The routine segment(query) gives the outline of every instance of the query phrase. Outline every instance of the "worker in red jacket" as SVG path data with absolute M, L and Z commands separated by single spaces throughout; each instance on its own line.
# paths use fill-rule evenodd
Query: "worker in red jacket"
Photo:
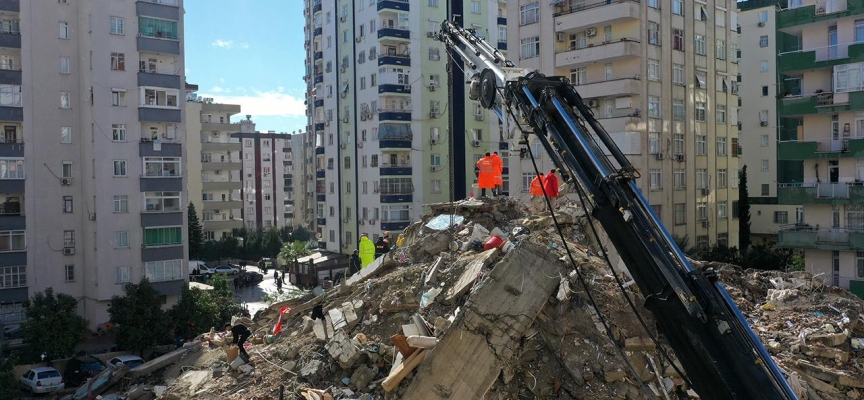
M 498 154 L 497 150 L 491 156 L 493 164 L 493 168 L 495 169 L 494 175 L 495 183 L 495 189 L 493 190 L 493 194 L 498 195 L 502 194 L 503 186 L 503 161 Z
M 557 170 L 553 169 L 545 176 L 544 187 L 545 193 L 548 198 L 552 209 L 554 209 L 556 205 L 557 198 L 559 194 L 559 183 L 558 179 L 555 174 Z
M 494 189 L 495 185 L 495 167 L 489 152 L 476 163 L 478 170 L 478 186 L 481 190 L 481 196 L 486 197 L 486 189 Z

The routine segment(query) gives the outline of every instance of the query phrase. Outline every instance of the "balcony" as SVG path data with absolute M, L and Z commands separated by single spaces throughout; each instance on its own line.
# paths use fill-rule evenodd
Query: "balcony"
M 234 190 L 238 190 L 242 188 L 242 181 L 203 181 L 202 184 L 202 189 L 206 191 L 215 191 Z
M 322 99 L 318 99 L 314 101 L 314 107 L 323 107 L 324 105 L 324 100 Z
M 139 156 L 172 157 L 182 157 L 182 145 L 179 143 L 161 143 L 161 147 L 160 150 L 155 150 L 154 145 L 152 141 L 143 141 L 139 143 Z
M 853 183 L 844 182 L 842 183 L 808 183 L 778 184 L 777 192 L 779 204 L 795 205 L 810 204 L 861 204 L 864 200 L 864 186 L 860 183 Z
M 203 142 L 201 145 L 202 151 L 212 151 L 216 152 L 231 151 L 241 151 L 242 147 L 241 143 L 237 142 Z
M 316 61 L 321 60 L 323 57 L 323 52 L 319 51 L 318 52 L 314 52 L 314 54 L 313 59 Z
M 316 201 L 319 202 L 325 202 L 326 200 L 326 195 L 324 194 L 317 194 L 316 197 Z
M 326 171 L 322 169 L 320 169 L 316 171 L 316 178 L 319 179 L 324 179 L 326 174 Z
M 575 85 L 577 90 L 583 98 L 588 99 L 608 96 L 611 94 L 621 95 L 626 94 L 637 94 L 642 93 L 642 83 L 638 76 L 624 76 L 620 77 L 614 77 L 608 80 L 581 83 Z
M 411 61 L 410 56 L 406 55 L 383 55 L 378 57 L 378 65 L 380 66 L 387 65 L 406 66 L 406 67 L 411 65 Z
M 323 131 L 325 128 L 325 124 L 323 123 L 315 123 L 314 128 L 315 131 Z
M 178 123 L 182 122 L 181 117 L 181 109 L 169 109 L 145 107 L 138 107 L 138 119 L 142 122 L 173 122 Z
M 379 0 L 377 4 L 377 10 L 379 13 L 384 11 L 388 11 L 393 12 L 402 11 L 406 12 L 410 11 L 409 4 L 407 0 Z
M 202 171 L 224 171 L 238 171 L 242 169 L 242 163 L 238 161 L 239 162 L 218 162 L 210 161 L 208 162 L 202 162 L 201 167 Z
M 378 120 L 382 122 L 385 121 L 396 121 L 411 122 L 411 110 L 393 109 L 379 109 Z
M 313 14 L 318 13 L 322 11 L 322 6 L 320 2 L 313 5 Z
M 202 225 L 205 231 L 206 230 L 221 231 L 225 230 L 225 231 L 242 228 L 243 224 L 243 220 L 238 218 L 236 219 L 218 220 L 206 221 L 202 221 Z
M 378 87 L 379 94 L 411 94 L 411 86 L 407 84 L 380 84 Z
M 7 48 L 14 48 L 21 49 L 21 37 L 20 33 L 16 32 L 12 33 L 13 32 L 0 32 L 0 47 Z
M 0 157 L 24 157 L 24 143 L 22 138 L 16 138 L 8 140 L 1 137 L 0 138 Z
M 505 17 L 499 17 L 501 16 L 497 17 L 497 25 L 507 26 L 507 18 Z
M 829 228 L 821 229 L 812 227 L 808 225 L 798 225 L 779 230 L 778 244 L 780 247 L 804 249 L 813 249 L 843 251 L 860 251 L 864 250 L 864 232 L 858 230 L 854 230 L 839 228 Z
M 178 205 L 175 209 L 164 209 L 160 211 L 155 211 L 149 210 L 141 213 L 141 227 L 154 227 L 169 226 L 184 225 L 183 211 L 183 207 Z
M 182 83 L 180 75 L 173 75 L 143 72 L 138 72 L 137 78 L 138 82 L 138 86 L 149 86 L 169 88 L 182 89 Z
M 0 231 L 22 230 L 26 229 L 26 218 L 23 211 L 14 212 L 10 212 L 6 211 L 2 208 L 4 204 L 0 204 Z
M 325 226 L 326 224 L 326 218 L 317 218 L 316 222 L 318 226 Z
M 851 15 L 861 14 L 861 9 L 854 9 L 850 11 L 846 0 L 818 0 L 816 4 L 795 8 L 782 9 L 776 13 L 777 23 L 777 30 L 785 30 L 789 28 L 797 28 L 803 25 L 824 21 L 834 20 Z
M 9 12 L 20 12 L 20 0 L 0 0 L 0 11 Z
M 185 255 L 183 243 L 178 244 L 154 245 L 142 246 L 142 262 L 167 260 L 182 259 Z
M 788 141 L 782 141 L 778 143 L 778 160 L 796 160 L 819 159 L 860 158 L 864 158 L 864 138 L 843 138 L 838 140 L 826 139 L 808 139 Z
M 323 74 L 319 74 L 314 77 L 314 84 L 318 84 L 323 83 L 324 77 L 323 79 Z M 323 100 L 321 100 L 322 102 L 323 105 Z M 317 104 L 317 99 L 316 102 Z
M 137 36 L 137 50 L 140 52 L 162 53 L 180 55 L 180 42 L 176 40 L 168 40 L 143 36 Z
M 378 140 L 380 150 L 397 150 L 410 151 L 412 143 L 411 139 L 387 139 L 383 140 Z
M 219 122 L 209 120 L 205 121 L 202 121 L 202 131 L 221 131 L 236 132 L 240 130 L 239 124 L 235 124 L 223 122 Z
M 777 65 L 779 72 L 793 72 L 832 67 L 838 65 L 858 62 L 864 60 L 864 44 L 860 43 L 846 43 L 840 45 L 816 47 L 807 49 L 785 52 L 778 54 L 778 60 Z
M 378 36 L 379 40 L 383 39 L 388 40 L 386 39 L 397 41 L 410 41 L 410 31 L 406 28 L 407 29 L 387 28 L 382 28 L 378 30 Z
M 578 31 L 582 31 L 589 27 L 611 25 L 622 21 L 631 20 L 638 20 L 640 17 L 640 5 L 638 0 L 590 0 L 580 5 L 572 4 L 569 8 L 565 6 L 564 10 L 555 14 L 555 18 L 556 30 L 571 33 Z
M 410 163 L 397 163 L 393 164 L 387 163 L 380 163 L 380 176 L 412 176 L 412 167 Z M 383 195 L 383 188 L 382 193 Z
M 136 2 L 136 13 L 137 15 L 173 21 L 179 21 L 181 17 L 178 0 L 140 0 Z
M 505 42 L 497 42 L 497 46 L 498 50 L 506 51 L 507 49 L 507 43 Z
M 323 146 L 319 146 L 315 148 L 315 154 L 317 155 L 321 155 L 325 154 L 325 149 Z
M 834 93 L 825 93 L 825 92 L 799 96 L 787 96 L 781 99 L 778 108 L 778 114 L 782 117 L 795 117 L 804 115 L 821 114 L 832 114 L 852 110 L 853 108 L 858 109 L 858 104 L 864 104 L 864 91 L 854 91 L 856 92 Z
M 382 230 L 393 231 L 399 231 L 403 230 L 409 226 L 411 222 L 410 220 L 401 221 L 387 220 L 382 220 L 380 224 Z
M 182 177 L 178 176 L 171 176 L 167 177 L 140 177 L 139 190 L 142 192 L 171 191 L 176 192 L 183 191 Z
M 313 32 L 313 36 L 316 37 L 322 35 L 323 30 L 322 29 L 321 27 L 316 27 L 318 28 L 314 28 Z M 316 52 L 316 56 L 318 53 L 322 53 L 320 52 Z M 316 60 L 318 59 L 317 57 Z
M 639 41 L 631 38 L 622 38 L 607 42 L 603 42 L 595 45 L 590 44 L 583 48 L 578 48 L 556 53 L 556 67 L 561 68 L 569 68 L 577 65 L 581 65 L 599 62 L 607 62 L 622 58 L 631 57 L 640 57 L 641 51 Z
M 241 200 L 229 200 L 225 201 L 203 201 L 203 210 L 212 210 L 235 209 L 240 209 L 244 206 Z
M 0 84 L 17 85 L 21 85 L 22 79 L 21 65 L 11 66 L 11 68 L 6 68 L 0 67 Z

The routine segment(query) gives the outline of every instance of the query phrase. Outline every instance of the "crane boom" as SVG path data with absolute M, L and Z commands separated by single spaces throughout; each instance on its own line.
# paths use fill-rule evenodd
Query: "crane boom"
M 461 59 L 469 84 L 469 97 L 497 114 L 502 121 L 526 123 L 558 167 L 569 172 L 591 200 L 591 214 L 601 224 L 645 298 L 645 308 L 651 311 L 659 329 L 666 337 L 700 397 L 704 399 L 797 399 L 777 366 L 715 275 L 693 268 L 635 184 L 638 172 L 620 150 L 567 79 L 518 68 L 495 48 L 472 32 L 446 20 L 435 38 L 444 43 L 451 57 Z

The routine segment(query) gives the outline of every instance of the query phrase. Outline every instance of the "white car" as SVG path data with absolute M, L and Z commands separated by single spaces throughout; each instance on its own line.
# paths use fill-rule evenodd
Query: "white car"
M 140 357 L 132 355 L 122 355 L 124 356 L 113 357 L 108 363 L 116 369 L 122 365 L 126 365 L 129 369 L 133 369 L 145 363 L 145 361 Z
M 47 393 L 62 390 L 65 386 L 62 376 L 55 368 L 49 367 L 33 368 L 24 373 L 20 379 L 21 384 L 32 393 Z
M 232 275 L 237 274 L 239 273 L 239 269 L 236 268 L 229 265 L 219 265 L 212 268 L 211 271 L 222 274 Z

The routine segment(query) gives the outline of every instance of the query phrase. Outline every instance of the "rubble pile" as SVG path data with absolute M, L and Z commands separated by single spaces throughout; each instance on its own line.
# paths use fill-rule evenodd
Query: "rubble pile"
M 624 271 L 613 271 L 594 251 L 585 229 L 585 213 L 574 204 L 562 204 L 555 214 L 589 291 L 569 264 L 563 244 L 549 216 L 527 216 L 520 203 L 507 199 L 472 200 L 430 205 L 430 214 L 404 231 L 401 246 L 335 288 L 272 306 L 247 324 L 255 331 L 249 347 L 250 363 L 229 356 L 224 335 L 212 331 L 201 336 L 202 345 L 161 373 L 148 376 L 146 381 L 167 386 L 159 398 L 260 399 L 293 398 L 314 399 L 596 399 L 652 399 L 699 398 L 691 388 L 647 310 L 640 307 L 644 299 Z M 823 286 L 821 279 L 802 272 L 743 271 L 736 266 L 694 263 L 698 268 L 714 268 L 752 326 L 782 367 L 802 399 L 857 399 L 864 394 L 864 361 L 862 303 L 848 292 Z M 640 323 L 625 296 L 629 296 L 645 323 Z M 588 299 L 590 293 L 599 308 L 599 316 Z M 600 317 L 609 325 L 608 335 Z M 624 283 L 621 290 L 614 274 Z

